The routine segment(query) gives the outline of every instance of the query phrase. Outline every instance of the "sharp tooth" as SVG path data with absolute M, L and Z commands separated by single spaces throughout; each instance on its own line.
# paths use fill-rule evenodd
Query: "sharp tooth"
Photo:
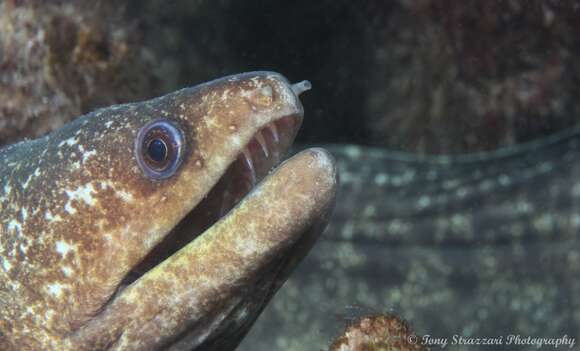
M 272 122 L 267 125 L 268 128 L 271 132 L 273 136 L 273 140 L 277 143 L 279 142 L 279 135 L 276 126 L 274 122 Z
M 267 148 L 266 142 L 261 132 L 262 131 L 258 131 L 255 138 L 260 145 L 265 156 L 267 157 L 269 156 L 269 152 Z
M 245 148 L 244 148 L 242 152 L 244 161 L 250 172 L 252 187 L 256 184 L 256 174 L 254 166 L 252 161 L 250 152 Z
M 231 200 L 231 194 L 228 187 L 228 190 L 227 188 L 222 196 L 220 207 L 219 216 L 220 218 L 224 216 L 227 212 L 228 211 L 227 206 L 228 202 L 229 204 Z

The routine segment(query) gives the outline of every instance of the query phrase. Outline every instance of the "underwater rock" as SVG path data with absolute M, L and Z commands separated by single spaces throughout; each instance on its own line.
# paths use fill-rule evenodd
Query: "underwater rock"
M 103 106 L 145 98 L 157 94 L 153 78 L 150 73 L 148 54 L 140 45 L 134 22 L 125 18 L 122 5 L 103 0 L 93 5 L 82 1 L 55 1 L 47 2 L 35 0 L 23 1 L 11 0 L 0 2 L 0 99 L 3 103 L 0 107 L 0 146 L 24 139 L 37 137 L 58 128 L 74 117 Z
M 366 126 L 372 134 L 372 144 L 392 149 L 426 153 L 461 153 L 488 150 L 523 142 L 552 133 L 578 123 L 580 109 L 578 83 L 580 76 L 580 65 L 577 60 L 580 32 L 577 22 L 580 6 L 575 2 L 527 1 L 486 2 L 469 1 L 458 3 L 423 0 L 400 0 L 400 7 L 375 3 L 368 17 L 376 20 L 368 22 L 374 39 L 374 74 L 368 77 L 370 88 L 364 116 Z
M 314 3 L 304 0 L 288 3 L 187 0 L 168 2 L 157 0 L 100 1 L 97 6 L 75 1 L 42 2 L 37 0 L 19 1 L 4 2 L 1 16 L 3 64 L 0 68 L 0 93 L 6 103 L 0 112 L 0 145 L 41 134 L 61 125 L 60 121 L 101 106 L 124 101 L 143 99 L 223 75 L 254 69 L 273 69 L 285 72 L 292 78 L 308 77 L 317 89 L 304 102 L 309 113 L 298 141 L 308 143 L 331 142 L 349 142 L 422 153 L 460 153 L 496 149 L 546 135 L 577 123 L 579 108 L 577 82 L 580 77 L 580 64 L 576 61 L 579 33 L 575 21 L 580 9 L 574 2 L 521 1 L 448 4 L 429 0 L 369 1 L 364 4 L 326 0 Z
M 421 345 L 422 339 L 416 335 L 406 321 L 395 315 L 391 314 L 389 315 L 370 315 L 361 317 L 352 322 L 338 338 L 333 343 L 328 351 L 426 351 L 425 347 Z

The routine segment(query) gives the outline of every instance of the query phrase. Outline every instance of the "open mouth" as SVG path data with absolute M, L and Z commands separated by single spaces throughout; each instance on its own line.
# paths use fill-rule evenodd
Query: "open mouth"
M 183 219 L 165 237 L 139 264 L 130 271 L 119 286 L 119 291 L 129 285 L 153 268 L 185 246 L 218 221 L 239 203 L 268 173 L 280 163 L 292 144 L 302 122 L 302 112 L 282 117 L 260 128 L 245 147 L 241 149 L 237 157 L 202 201 Z

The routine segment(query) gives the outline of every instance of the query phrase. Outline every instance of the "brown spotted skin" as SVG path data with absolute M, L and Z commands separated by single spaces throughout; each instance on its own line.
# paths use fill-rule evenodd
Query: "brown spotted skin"
M 244 295 L 224 294 L 230 299 L 208 307 L 193 318 L 190 313 L 198 302 L 176 294 L 184 281 L 176 281 L 198 273 L 186 264 L 171 267 L 166 279 L 147 285 L 149 272 L 132 287 L 113 297 L 119 282 L 207 193 L 260 127 L 282 116 L 302 114 L 302 106 L 282 76 L 269 72 L 255 72 L 224 78 L 148 101 L 111 107 L 91 113 L 40 139 L 19 143 L 0 150 L 0 350 L 150 350 L 165 349 L 182 338 L 186 330 L 207 325 L 220 326 L 212 311 L 222 309 L 225 303 L 235 304 L 244 300 Z M 174 122 L 183 130 L 186 141 L 184 161 L 175 175 L 161 181 L 150 180 L 139 168 L 134 153 L 135 136 L 142 126 L 157 118 L 166 118 Z M 330 202 L 325 198 L 311 206 L 311 212 L 300 226 L 289 220 L 284 224 L 302 231 L 328 210 Z M 216 247 L 202 253 L 216 259 L 215 264 L 231 258 L 219 254 L 219 242 Z M 148 295 L 141 300 L 132 299 L 139 286 L 147 286 Z M 289 227 L 285 238 L 291 244 L 301 235 Z M 141 328 L 148 321 L 163 324 L 162 330 Z M 187 289 L 205 291 L 209 286 L 195 287 L 198 282 L 189 280 Z M 182 307 L 171 302 L 190 303 L 189 309 L 177 310 Z M 272 88 L 273 94 L 262 95 L 264 85 Z M 215 285 L 211 291 L 219 297 L 220 285 Z M 154 311 L 149 300 L 151 296 L 157 303 Z M 196 342 L 215 335 L 197 336 Z M 246 275 L 256 278 L 256 268 Z M 193 341 L 180 349 L 192 349 Z M 251 289 L 240 284 L 239 289 Z

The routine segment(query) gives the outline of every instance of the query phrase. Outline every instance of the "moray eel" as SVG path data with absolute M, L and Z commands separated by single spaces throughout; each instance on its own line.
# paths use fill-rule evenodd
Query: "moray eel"
M 337 180 L 333 158 L 322 149 L 310 149 L 297 154 L 266 175 L 288 149 L 302 121 L 303 109 L 297 95 L 310 88 L 307 81 L 291 85 L 283 76 L 270 72 L 255 72 L 227 77 L 145 102 L 114 106 L 85 115 L 44 137 L 12 145 L 0 151 L 0 350 L 229 350 L 236 347 L 267 302 L 320 235 L 332 206 Z

